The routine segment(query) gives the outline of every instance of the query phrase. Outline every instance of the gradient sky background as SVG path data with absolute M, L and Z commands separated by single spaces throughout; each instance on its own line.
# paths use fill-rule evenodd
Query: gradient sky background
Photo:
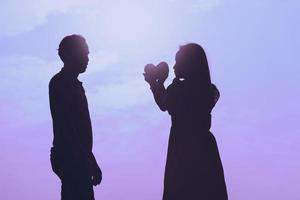
M 104 0 L 2 0 L 0 10 L 0 172 L 0 199 L 10 200 L 59 199 L 60 193 L 60 181 L 51 171 L 49 159 L 49 150 L 52 144 L 52 125 L 48 100 L 48 81 L 62 66 L 56 50 L 60 41 L 64 36 L 75 33 L 84 35 L 90 47 L 90 62 L 86 73 L 80 76 L 80 80 L 84 82 L 93 124 L 94 136 L 94 152 L 104 173 L 102 185 L 95 188 L 96 199 L 115 200 L 152 200 L 161 199 L 163 187 L 163 177 L 170 123 L 170 118 L 167 113 L 160 112 L 155 104 L 148 85 L 144 82 L 142 74 L 144 65 L 148 63 L 156 64 L 162 60 L 167 61 L 172 67 L 178 46 L 190 42 L 197 42 L 203 46 L 207 53 L 213 81 L 221 91 L 221 97 L 213 112 L 212 131 L 217 139 L 224 167 L 230 200 L 300 200 L 300 130 L 299 126 L 300 112 L 300 64 L 299 60 L 300 38 L 300 2 L 296 0 L 255 0 L 249 1 L 229 0 Z M 172 71 L 166 85 L 172 80 L 173 75 Z

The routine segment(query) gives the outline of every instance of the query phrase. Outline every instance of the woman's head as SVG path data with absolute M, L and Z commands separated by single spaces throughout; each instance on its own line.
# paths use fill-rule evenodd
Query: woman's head
M 176 62 L 174 66 L 174 71 L 177 78 L 181 78 L 200 81 L 203 81 L 209 84 L 211 83 L 210 78 L 210 74 L 207 60 L 205 52 L 201 46 L 195 43 L 190 43 L 179 47 L 179 51 L 176 54 L 175 60 Z

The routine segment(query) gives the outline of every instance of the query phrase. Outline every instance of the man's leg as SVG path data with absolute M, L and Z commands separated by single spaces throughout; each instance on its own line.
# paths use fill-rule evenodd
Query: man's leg
M 90 176 L 88 175 L 86 167 L 82 165 L 82 162 L 73 160 L 63 156 L 54 151 L 53 147 L 51 150 L 51 164 L 53 170 L 60 179 L 62 183 L 61 190 L 61 200 L 94 200 L 94 195 L 92 181 Z
M 91 180 L 91 179 L 86 176 L 82 176 L 82 174 L 78 174 L 80 175 L 76 175 L 76 177 L 64 177 L 62 180 L 61 195 L 61 199 L 64 200 L 94 200 L 94 196 L 93 187 Z

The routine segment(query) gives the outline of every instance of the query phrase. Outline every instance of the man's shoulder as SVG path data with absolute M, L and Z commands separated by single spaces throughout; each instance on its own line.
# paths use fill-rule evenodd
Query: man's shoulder
M 65 85 L 64 81 L 65 82 L 64 78 L 60 72 L 59 72 L 56 74 L 50 79 L 49 83 L 49 87 L 50 91 L 51 89 L 60 88 L 64 86 Z

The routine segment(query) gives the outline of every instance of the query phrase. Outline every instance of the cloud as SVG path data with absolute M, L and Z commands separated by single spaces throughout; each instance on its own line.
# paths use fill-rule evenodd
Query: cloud
M 207 11 L 211 10 L 216 7 L 222 4 L 222 0 L 193 0 L 189 1 L 179 0 L 168 0 L 168 2 L 175 4 L 182 4 L 182 6 L 187 8 L 188 10 L 192 12 Z
M 5 107 L 13 117 L 11 120 L 22 119 L 22 121 L 29 121 L 32 119 L 44 119 L 45 115 L 45 107 L 48 107 L 48 83 L 50 79 L 52 74 L 54 74 L 56 69 L 55 66 L 59 66 L 59 63 L 55 61 L 46 61 L 36 57 L 23 56 L 19 57 L 13 57 L 5 58 L 1 59 L 0 64 L 2 66 L 0 69 L 0 73 L 6 75 L 1 78 L 0 94 L 1 94 L 0 98 L 1 102 L 11 102 L 9 103 L 1 103 L 0 107 Z
M 129 77 L 127 81 L 106 85 L 100 85 L 96 87 L 96 90 L 89 95 L 90 99 L 96 110 L 114 110 L 130 108 L 142 105 L 152 100 L 151 93 L 148 89 L 146 85 L 141 78 L 139 79 L 129 80 Z
M 218 6 L 222 3 L 222 0 L 198 0 L 194 2 L 191 5 L 191 9 L 194 11 L 201 11 L 210 10 Z
M 148 30 L 148 26 L 153 27 L 157 21 L 156 17 L 161 16 L 151 13 L 153 12 L 147 8 L 151 5 L 153 5 L 152 1 L 131 1 L 130 3 L 121 1 L 113 3 L 105 0 L 100 2 L 95 0 L 47 0 L 40 1 L 38 0 L 25 0 L 21 1 L 15 0 L 5 0 L 1 2 L 0 15 L 0 24 L 1 28 L 0 32 L 0 36 L 12 36 L 24 32 L 33 30 L 37 27 L 47 22 L 47 18 L 52 15 L 61 14 L 68 12 L 75 12 L 82 15 L 93 15 L 94 12 L 99 13 L 104 13 L 105 16 L 101 15 L 103 19 L 111 19 L 107 22 L 109 24 L 108 28 L 113 30 L 108 33 L 114 34 L 114 30 L 119 30 L 120 27 L 127 35 L 135 33 L 131 31 L 137 25 L 140 27 L 139 32 L 144 29 Z M 168 0 L 168 2 L 161 2 L 154 7 L 155 13 L 157 14 L 157 9 L 160 10 L 165 7 L 167 3 L 178 4 L 178 8 L 186 7 L 193 12 L 196 12 L 200 10 L 209 10 L 221 4 L 222 0 L 200 0 L 188 1 L 188 2 L 180 0 Z M 125 21 L 125 23 L 118 24 L 118 28 L 114 24 L 120 21 Z M 119 19 L 114 16 L 119 13 L 123 15 Z M 140 34 L 139 33 L 135 35 L 137 40 Z M 148 34 L 145 30 L 142 34 Z M 145 5 L 145 9 L 140 10 Z M 110 22 L 110 20 L 118 20 L 116 21 Z M 132 21 L 129 25 L 128 21 Z M 144 23 L 139 22 L 144 20 Z
M 0 117 L 8 123 L 15 121 L 17 119 L 25 123 L 33 123 L 42 122 L 50 118 L 48 94 L 48 83 L 52 76 L 59 71 L 62 64 L 59 59 L 55 60 L 45 60 L 39 57 L 25 56 L 12 56 L 0 59 L 0 73 L 6 75 L 1 78 L 0 93 L 0 109 L 4 111 L 10 115 L 1 115 Z M 91 53 L 89 66 L 85 74 L 80 75 L 79 79 L 83 82 L 88 99 L 91 112 L 94 116 L 100 117 L 109 113 L 113 115 L 118 112 L 128 110 L 132 110 L 129 114 L 138 110 L 149 103 L 154 104 L 152 95 L 148 85 L 144 82 L 141 69 L 138 65 L 130 67 L 123 63 L 121 66 L 121 59 L 117 53 L 111 52 L 100 51 L 95 53 Z M 124 116 L 129 115 L 124 112 Z
M 21 33 L 25 31 L 29 31 L 46 22 L 49 15 L 58 13 L 62 13 L 77 9 L 92 4 L 95 0 L 62 0 L 64 1 L 56 0 L 45 0 L 41 1 L 37 0 L 25 0 L 21 1 L 15 0 L 7 0 L 1 1 L 0 16 L 0 25 L 1 27 L 0 32 L 0 36 L 13 35 Z
M 108 70 L 111 65 L 116 64 L 120 62 L 120 59 L 117 53 L 115 52 L 97 51 L 99 52 L 97 52 L 90 54 L 89 59 L 89 65 L 88 69 L 85 74 L 87 75 L 99 72 L 104 72 Z
M 142 74 L 143 70 L 143 65 L 139 66 L 138 64 L 130 64 L 122 62 L 118 62 L 118 58 L 114 56 L 116 55 L 111 55 L 111 57 L 106 57 L 107 61 L 110 60 L 110 65 L 105 65 L 97 70 L 96 67 L 101 66 L 101 64 L 97 64 L 97 58 L 95 58 L 95 64 L 91 63 L 91 68 L 95 68 L 90 72 L 83 75 L 84 83 L 90 104 L 94 108 L 91 110 L 95 110 L 100 112 L 113 111 L 117 111 L 129 109 L 132 110 L 132 108 L 142 106 L 153 100 L 151 92 L 147 83 L 145 82 Z M 99 57 L 98 60 L 102 60 Z

